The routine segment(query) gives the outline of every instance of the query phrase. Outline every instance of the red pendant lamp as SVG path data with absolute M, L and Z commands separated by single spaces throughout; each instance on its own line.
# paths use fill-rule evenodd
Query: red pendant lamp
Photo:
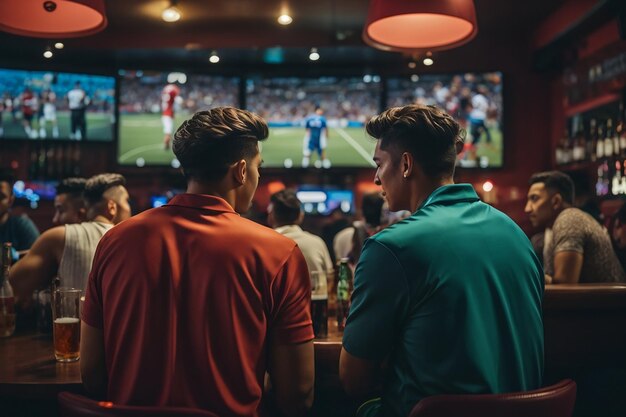
M 59 39 L 86 36 L 96 33 L 104 29 L 107 25 L 104 0 L 0 0 L 0 30 L 23 36 Z
M 372 47 L 388 51 L 411 52 L 422 50 L 441 50 L 453 48 L 468 42 L 476 36 L 478 29 L 473 0 L 371 0 L 366 23 L 363 32 L 363 40 Z

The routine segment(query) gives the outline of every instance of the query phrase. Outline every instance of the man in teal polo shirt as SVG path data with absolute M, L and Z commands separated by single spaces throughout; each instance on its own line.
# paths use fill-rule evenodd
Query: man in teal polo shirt
M 359 411 L 360 416 L 407 416 L 415 404 L 424 397 L 439 394 L 466 394 L 497 393 L 532 390 L 541 387 L 543 370 L 543 328 L 542 319 L 543 271 L 527 237 L 510 218 L 480 200 L 470 184 L 453 184 L 455 159 L 463 144 L 462 130 L 452 117 L 432 106 L 411 105 L 386 111 L 366 124 L 368 133 L 377 140 L 374 161 L 378 164 L 374 182 L 381 186 L 391 211 L 411 210 L 414 215 L 387 228 L 367 240 L 357 266 L 351 308 L 344 335 L 340 363 L 340 378 L 348 394 L 365 397 L 381 388 L 383 398 L 365 404 Z

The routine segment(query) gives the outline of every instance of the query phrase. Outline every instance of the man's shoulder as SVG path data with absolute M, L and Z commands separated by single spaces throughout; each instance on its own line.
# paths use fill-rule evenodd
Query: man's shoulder
M 568 208 L 561 211 L 555 220 L 554 224 L 554 228 L 564 227 L 562 226 L 570 227 L 574 225 L 578 227 L 585 224 L 597 223 L 596 220 L 587 213 L 577 208 Z
M 7 222 L 7 223 L 11 223 L 16 226 L 19 227 L 35 227 L 34 223 L 27 215 L 23 214 L 22 215 L 10 216 Z

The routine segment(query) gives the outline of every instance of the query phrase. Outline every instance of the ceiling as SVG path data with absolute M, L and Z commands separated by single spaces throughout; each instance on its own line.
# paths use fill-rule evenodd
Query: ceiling
M 77 65 L 111 69 L 127 65 L 174 66 L 187 67 L 208 66 L 207 59 L 212 50 L 217 50 L 221 58 L 220 65 L 231 69 L 252 66 L 276 65 L 267 63 L 267 48 L 280 47 L 281 61 L 287 66 L 297 66 L 307 62 L 310 47 L 319 47 L 321 58 L 316 65 L 328 67 L 357 66 L 371 66 L 377 68 L 393 65 L 406 66 L 406 59 L 401 54 L 378 51 L 364 45 L 360 35 L 367 12 L 368 0 L 180 0 L 178 6 L 184 17 L 177 23 L 165 23 L 160 18 L 161 11 L 169 4 L 167 0 L 110 0 L 105 3 L 109 27 L 94 36 L 65 40 L 66 48 L 44 64 L 51 66 Z M 479 29 L 477 37 L 470 43 L 456 50 L 441 53 L 442 60 L 452 67 L 468 57 L 479 57 L 495 44 L 510 45 L 511 40 L 528 40 L 540 21 L 558 8 L 565 0 L 527 0 L 523 1 L 491 0 L 475 0 Z M 44 65 L 43 50 L 55 41 L 22 37 L 0 32 L 0 50 L 7 65 L 27 63 L 31 65 Z M 295 19 L 290 26 L 280 26 L 275 19 L 284 9 Z

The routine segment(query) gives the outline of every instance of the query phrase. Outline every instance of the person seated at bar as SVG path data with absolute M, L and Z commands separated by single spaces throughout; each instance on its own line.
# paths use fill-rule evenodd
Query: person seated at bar
M 74 224 L 83 222 L 86 218 L 86 212 L 84 200 L 84 193 L 86 178 L 72 177 L 62 180 L 56 188 L 56 195 L 54 199 L 54 206 L 55 212 L 52 221 L 54 225 Z
M 533 226 L 540 229 L 545 229 L 544 238 L 543 262 L 545 273 L 546 284 L 601 282 L 624 282 L 626 277 L 612 249 L 609 233 L 590 215 L 573 206 L 574 198 L 574 184 L 569 176 L 559 171 L 548 171 L 531 175 L 525 210 Z
M 271 401 L 287 416 L 303 415 L 312 404 L 314 377 L 313 332 L 310 311 L 311 286 L 305 259 L 294 241 L 239 215 L 248 211 L 259 182 L 261 159 L 258 142 L 267 139 L 268 127 L 265 121 L 251 112 L 229 107 L 219 107 L 196 113 L 179 127 L 174 136 L 172 147 L 187 181 L 187 193 L 176 195 L 167 205 L 146 211 L 113 228 L 100 241 L 89 280 L 81 327 L 81 375 L 87 391 L 118 404 L 191 407 L 205 409 L 221 416 L 275 416 L 268 408 Z M 271 395 L 265 393 L 264 380 L 267 371 L 271 384 Z
M 624 271 L 626 271 L 626 203 L 623 204 L 613 217 L 611 228 L 612 234 L 612 241 L 614 250 L 617 258 Z
M 300 226 L 304 218 L 304 213 L 301 206 L 301 203 L 294 191 L 285 189 L 271 195 L 268 210 L 268 224 L 279 233 L 295 241 L 298 245 L 303 254 L 307 264 L 309 272 L 318 271 L 328 272 L 333 270 L 333 266 L 329 252 L 323 240 L 319 237 L 311 233 L 304 231 Z
M 91 177 L 86 181 L 84 195 L 86 203 L 86 222 L 58 226 L 48 230 L 39 237 L 25 257 L 15 264 L 10 273 L 10 281 L 16 295 L 22 303 L 28 303 L 34 290 L 47 287 L 58 277 L 60 286 L 85 290 L 97 244 L 104 234 L 114 225 L 130 217 L 129 195 L 125 187 L 125 178 L 119 174 L 106 173 Z
M 481 394 L 532 390 L 540 387 L 542 383 L 544 349 L 542 316 L 543 276 L 542 269 L 527 237 L 508 216 L 480 201 L 471 184 L 454 184 L 455 157 L 463 147 L 463 131 L 452 117 L 434 106 L 410 105 L 390 109 L 370 120 L 366 126 L 367 133 L 377 140 L 374 157 L 376 165 L 375 183 L 381 186 L 391 211 L 410 210 L 413 214 L 375 234 L 366 241 L 356 269 L 350 312 L 344 333 L 339 369 L 340 378 L 346 392 L 354 396 L 366 397 L 377 389 L 383 390 L 381 398 L 365 402 L 358 411 L 359 416 L 406 416 L 422 398 L 439 394 Z
M 17 216 L 11 214 L 11 208 L 15 200 L 13 191 L 13 187 L 15 180 L 12 174 L 8 170 L 0 169 L 0 242 L 11 242 L 14 252 L 14 260 L 28 251 L 39 236 L 39 231 L 33 222 L 25 215 Z

